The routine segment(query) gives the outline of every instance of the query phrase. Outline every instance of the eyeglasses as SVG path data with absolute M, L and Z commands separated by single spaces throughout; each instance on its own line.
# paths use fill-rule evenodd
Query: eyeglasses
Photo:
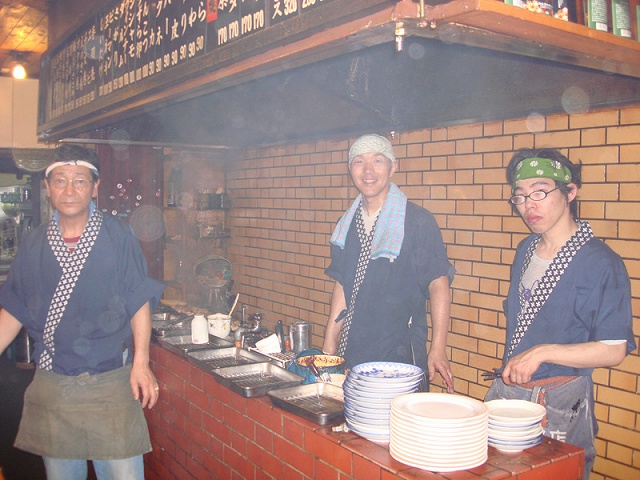
M 513 195 L 508 201 L 514 205 L 519 205 L 524 204 L 527 198 L 529 198 L 534 201 L 540 201 L 544 199 L 551 193 L 559 188 L 559 186 L 547 192 L 543 190 L 534 191 L 528 195 Z
M 74 190 L 81 191 L 86 191 L 92 186 L 93 182 L 90 180 L 83 178 L 76 178 L 70 181 L 67 178 L 59 177 L 49 181 L 51 188 L 58 190 L 62 190 L 66 189 L 70 182 Z

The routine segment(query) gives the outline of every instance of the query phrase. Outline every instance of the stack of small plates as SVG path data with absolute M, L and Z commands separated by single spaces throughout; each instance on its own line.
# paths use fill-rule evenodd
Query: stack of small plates
M 546 413 L 545 407 L 529 401 L 513 399 L 499 399 L 485 402 L 489 410 L 488 431 L 488 444 L 503 452 L 512 453 L 519 452 L 527 448 L 533 447 L 541 442 L 544 430 L 540 423 Z
M 389 442 L 389 417 L 391 401 L 397 396 L 413 392 L 417 390 L 423 378 L 423 370 L 417 366 L 393 362 L 370 362 L 357 365 L 351 370 L 343 384 L 344 400 L 344 414 L 347 425 L 351 431 L 373 442 L 385 444 Z
M 397 397 L 391 402 L 390 421 L 390 436 L 389 451 L 393 458 L 408 465 L 419 468 L 436 472 L 446 472 L 473 468 L 486 462 L 488 454 L 487 442 L 488 434 L 487 429 L 488 407 L 480 401 L 464 396 L 441 393 L 415 393 Z

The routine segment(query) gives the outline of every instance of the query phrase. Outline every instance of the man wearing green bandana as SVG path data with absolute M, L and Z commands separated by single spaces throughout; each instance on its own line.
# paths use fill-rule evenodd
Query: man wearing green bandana
M 519 244 L 511 270 L 511 284 L 504 306 L 507 323 L 506 343 L 502 367 L 486 397 L 486 401 L 502 398 L 527 400 L 545 405 L 548 413 L 543 421 L 544 435 L 585 448 L 584 479 L 588 479 L 596 454 L 594 440 L 597 430 L 594 408 L 592 373 L 594 368 L 615 366 L 622 362 L 626 355 L 636 348 L 632 328 L 631 293 L 629 277 L 622 259 L 605 244 L 594 236 L 588 223 L 578 219 L 577 196 L 581 183 L 581 164 L 574 164 L 556 149 L 522 149 L 515 153 L 507 168 L 507 179 L 513 188 L 510 202 L 532 233 Z

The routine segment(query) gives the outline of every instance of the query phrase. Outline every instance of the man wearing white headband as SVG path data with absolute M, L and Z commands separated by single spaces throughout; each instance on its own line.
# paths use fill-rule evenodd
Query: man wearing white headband
M 347 369 L 364 362 L 383 361 L 411 363 L 428 372 L 423 389 L 428 389 L 428 383 L 439 372 L 443 378 L 446 390 L 453 393 L 453 378 L 446 352 L 446 342 L 450 320 L 450 283 L 455 272 L 447 257 L 440 230 L 432 214 L 410 201 L 390 179 L 397 169 L 397 162 L 391 143 L 381 135 L 369 134 L 358 138 L 349 149 L 348 159 L 351 178 L 359 193 L 351 207 L 339 221 L 331 238 L 331 264 L 325 271 L 335 281 L 323 348 L 326 353 L 343 355 Z M 431 305 L 432 343 L 427 357 L 427 300 Z
M 143 455 L 151 449 L 143 407 L 152 408 L 158 398 L 158 385 L 149 365 L 149 344 L 151 328 L 151 313 L 162 295 L 163 285 L 147 276 L 147 266 L 138 242 L 127 223 L 112 216 L 103 216 L 94 203 L 100 181 L 97 156 L 94 152 L 78 146 L 65 145 L 56 149 L 54 162 L 45 170 L 46 193 L 54 210 L 53 219 L 35 229 L 21 242 L 8 279 L 0 291 L 0 353 L 10 344 L 22 327 L 26 327 L 34 341 L 34 354 L 37 364 L 34 380 L 25 393 L 24 409 L 15 446 L 43 457 L 48 480 L 85 480 L 87 476 L 87 460 L 91 460 L 99 480 L 144 479 Z
M 584 480 L 589 478 L 596 454 L 594 438 L 598 431 L 594 410 L 592 373 L 594 368 L 609 367 L 619 364 L 635 347 L 632 325 L 630 281 L 622 259 L 605 244 L 594 236 L 588 223 L 577 218 L 577 194 L 581 184 L 581 165 L 573 163 L 557 149 L 522 149 L 515 153 L 507 168 L 507 179 L 512 188 L 510 203 L 532 233 L 518 245 L 511 271 L 511 285 L 504 305 L 507 322 L 507 338 L 500 378 L 496 378 L 484 400 L 503 398 L 526 400 L 543 404 L 548 409 L 543 424 L 545 435 L 585 448 Z

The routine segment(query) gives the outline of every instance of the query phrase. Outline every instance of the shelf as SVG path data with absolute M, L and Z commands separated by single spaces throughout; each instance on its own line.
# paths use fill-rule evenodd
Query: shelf
M 410 33 L 434 38 L 438 37 L 453 43 L 460 43 L 560 62 L 633 77 L 640 77 L 640 42 L 593 29 L 580 24 L 560 20 L 544 14 L 530 12 L 525 9 L 510 5 L 494 0 L 456 0 L 449 3 L 428 7 L 425 12 L 426 23 L 418 24 Z M 424 31 L 432 30 L 426 36 Z

